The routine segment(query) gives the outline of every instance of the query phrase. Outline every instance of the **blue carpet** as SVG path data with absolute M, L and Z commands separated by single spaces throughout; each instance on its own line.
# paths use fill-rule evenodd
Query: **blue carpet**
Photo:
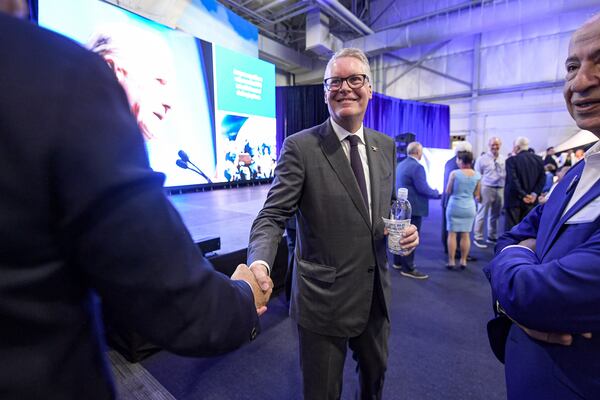
M 446 261 L 440 239 L 441 209 L 438 201 L 430 201 L 431 215 L 423 220 L 421 243 L 416 256 L 418 269 L 430 275 L 430 279 L 419 281 L 403 277 L 396 270 L 392 271 L 393 302 L 391 312 L 392 328 L 389 346 L 390 354 L 383 399 L 430 400 L 446 399 L 493 400 L 506 398 L 503 368 L 489 349 L 485 327 L 492 313 L 489 286 L 481 270 L 492 255 L 492 250 L 473 247 L 471 253 L 478 261 L 470 263 L 466 271 L 449 271 L 444 268 Z M 177 399 L 233 400 L 238 399 L 289 400 L 301 399 L 301 380 L 298 357 L 296 325 L 289 319 L 283 295 L 271 299 L 268 312 L 262 318 L 262 332 L 252 343 L 224 356 L 205 359 L 184 358 L 162 351 L 143 361 L 143 366 Z M 352 399 L 356 388 L 355 365 L 348 353 L 344 374 L 344 385 L 342 399 Z

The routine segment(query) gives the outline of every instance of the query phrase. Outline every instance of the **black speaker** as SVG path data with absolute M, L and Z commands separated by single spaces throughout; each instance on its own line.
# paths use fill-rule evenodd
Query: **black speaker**
M 415 134 L 408 132 L 400 134 L 395 136 L 397 158 L 397 162 L 404 160 L 407 156 L 407 145 L 412 142 L 416 140 Z

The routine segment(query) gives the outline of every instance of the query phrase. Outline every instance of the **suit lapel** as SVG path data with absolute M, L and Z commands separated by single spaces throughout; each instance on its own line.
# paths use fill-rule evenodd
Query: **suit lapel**
M 372 210 L 373 224 L 375 226 L 375 219 L 381 215 L 381 210 L 379 184 L 382 177 L 382 172 L 381 157 L 378 157 L 378 148 L 380 147 L 376 137 L 369 129 L 364 128 L 364 134 L 370 177 L 370 186 Z
M 348 194 L 369 227 L 371 226 L 368 211 L 366 207 L 359 187 L 347 157 L 343 150 L 340 142 L 328 119 L 321 127 L 320 134 L 322 138 L 321 143 L 321 147 L 324 154 L 329 163 L 348 193 Z
M 539 232 L 538 237 L 547 237 L 543 247 L 541 257 L 545 256 L 551 245 L 555 241 L 562 226 L 574 215 L 594 199 L 600 195 L 600 181 L 597 181 L 587 193 L 586 193 L 562 216 L 565 208 L 568 204 L 576 188 L 569 190 L 573 180 L 582 175 L 584 163 L 580 163 L 579 167 L 574 167 L 572 173 L 567 174 L 561 183 L 554 189 L 553 194 L 562 195 L 562 199 L 551 203 L 552 195 L 546 206 L 551 206 L 543 212 L 549 214 L 549 218 L 544 218 L 544 226 L 548 227 L 549 235 L 540 236 L 547 232 Z

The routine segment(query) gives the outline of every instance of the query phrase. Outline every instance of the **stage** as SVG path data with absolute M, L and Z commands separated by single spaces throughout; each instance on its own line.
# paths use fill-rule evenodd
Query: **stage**
M 225 189 L 217 189 L 208 191 L 191 193 L 170 195 L 169 198 L 181 215 L 194 241 L 198 242 L 207 237 L 218 236 L 221 240 L 221 249 L 216 252 L 216 256 L 223 255 L 246 249 L 248 244 L 249 234 L 253 220 L 262 207 L 270 187 L 270 183 L 251 186 Z

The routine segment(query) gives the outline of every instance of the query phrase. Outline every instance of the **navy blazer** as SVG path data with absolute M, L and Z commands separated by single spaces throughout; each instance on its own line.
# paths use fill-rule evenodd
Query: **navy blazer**
M 233 349 L 250 340 L 258 325 L 252 292 L 246 282 L 234 281 L 215 271 L 195 246 L 180 217 L 162 191 L 163 175 L 153 172 L 149 167 L 141 134 L 132 115 L 124 92 L 103 59 L 61 36 L 0 13 L 0 216 L 0 398 L 5 399 L 114 399 L 109 368 L 105 360 L 96 296 L 113 311 L 118 322 L 164 348 L 184 355 L 211 355 Z
M 529 328 L 546 332 L 565 332 L 575 334 L 572 346 L 553 345 L 533 340 L 514 324 L 510 330 L 506 346 L 506 369 L 508 394 L 510 399 L 597 399 L 600 391 L 600 217 L 588 223 L 564 224 L 574 215 L 585 207 L 593 207 L 600 199 L 600 180 L 562 217 L 563 212 L 574 191 L 577 177 L 581 176 L 585 162 L 580 162 L 569 171 L 555 189 L 546 204 L 537 207 L 519 224 L 499 239 L 497 251 L 528 238 L 536 238 L 536 252 L 521 248 L 510 248 L 500 252 L 485 269 L 491 284 L 493 296 L 512 319 Z M 593 338 L 588 340 L 577 334 L 593 331 Z
M 412 207 L 412 215 L 417 216 L 428 216 L 429 210 L 429 198 L 436 198 L 440 195 L 437 191 L 429 187 L 427 181 L 424 167 L 414 158 L 409 156 L 397 165 L 396 172 L 396 190 L 403 187 L 408 189 L 408 199 Z

